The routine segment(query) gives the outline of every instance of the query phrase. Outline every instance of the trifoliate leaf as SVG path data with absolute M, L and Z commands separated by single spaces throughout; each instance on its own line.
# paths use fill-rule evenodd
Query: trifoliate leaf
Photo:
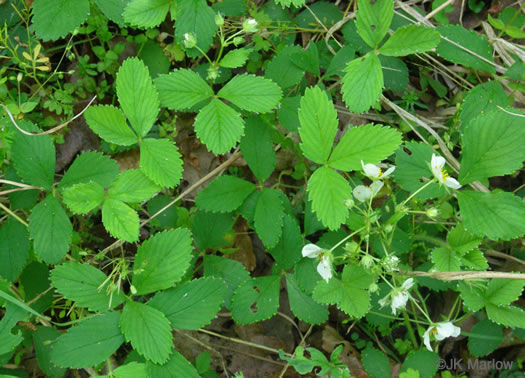
M 217 94 L 219 96 L 231 102 L 240 108 L 248 111 L 264 113 L 273 110 L 278 104 L 282 95 L 282 90 L 274 83 L 270 80 L 259 76 L 249 75 L 237 75 L 224 86 Z
M 102 221 L 107 231 L 115 238 L 130 242 L 138 241 L 139 231 L 139 218 L 136 212 L 123 202 L 113 199 L 107 199 L 102 206 Z
M 34 207 L 29 218 L 29 229 L 31 238 L 34 240 L 34 249 L 38 256 L 44 261 L 49 264 L 57 264 L 64 258 L 69 248 L 72 236 L 72 226 L 68 216 L 56 198 L 48 194 L 46 198 Z
M 497 81 L 489 81 L 472 88 L 465 97 L 461 106 L 461 111 L 459 116 L 460 124 L 460 129 L 463 131 L 467 125 L 475 120 L 477 121 L 478 116 L 490 113 L 492 111 L 497 109 L 497 106 L 505 107 L 507 104 L 507 96 L 501 84 Z
M 219 177 L 213 181 L 196 196 L 196 203 L 198 207 L 210 212 L 230 212 L 236 210 L 243 202 L 255 189 L 255 185 L 249 182 L 234 176 L 229 176 L 225 175 Z
M 332 102 L 327 96 L 325 92 L 318 87 L 314 87 L 306 89 L 305 94 L 302 98 L 300 103 L 299 114 L 300 127 L 299 132 L 302 141 L 301 146 L 304 155 L 309 159 L 319 164 L 323 164 L 327 161 L 333 146 L 335 136 L 336 136 L 338 124 L 337 113 Z
M 0 276 L 11 282 L 16 281 L 26 264 L 29 257 L 29 252 L 30 246 L 29 239 L 29 235 L 26 227 L 10 216 L 7 221 L 0 227 Z
M 175 283 L 180 280 L 188 268 L 192 257 L 191 236 L 189 231 L 183 227 L 175 230 L 170 230 L 158 233 L 146 241 L 138 248 L 133 267 L 133 276 L 132 283 L 135 287 L 137 291 L 137 295 L 142 295 L 169 288 Z
M 284 216 L 282 236 L 277 245 L 272 249 L 268 251 L 272 256 L 280 267 L 285 270 L 292 268 L 301 258 L 301 252 L 303 245 L 303 237 L 299 225 L 293 216 L 287 214 Z
M 58 185 L 58 187 L 62 189 L 75 184 L 87 183 L 91 181 L 96 182 L 104 188 L 109 187 L 118 174 L 119 168 L 117 162 L 99 152 L 89 151 L 78 156 L 71 165 L 63 177 Z
M 373 280 L 369 272 L 359 265 L 346 265 L 343 271 L 341 279 L 335 278 L 331 278 L 328 282 L 320 280 L 314 290 L 313 297 L 316 302 L 326 304 L 334 304 L 352 318 L 359 319 L 367 313 L 370 305 L 370 295 L 367 289 Z
M 129 146 L 138 142 L 137 136 L 127 124 L 125 116 L 120 109 L 110 105 L 97 105 L 89 107 L 84 114 L 86 120 L 90 128 L 105 141 L 125 146 Z
M 228 52 L 221 60 L 219 64 L 221 67 L 232 68 L 237 68 L 243 66 L 247 60 L 249 55 L 253 50 L 252 48 L 238 48 L 240 49 L 235 49 Z
M 185 33 L 192 33 L 197 38 L 197 45 L 202 51 L 207 52 L 212 42 L 217 30 L 217 26 L 215 22 L 215 13 L 209 5 L 208 7 L 206 0 L 186 0 L 178 3 L 179 7 L 175 23 L 175 37 L 178 44 L 184 46 Z M 201 52 L 195 48 L 193 48 L 186 51 L 187 55 L 191 57 L 202 56 Z
M 358 10 L 356 14 L 356 25 L 358 32 L 361 37 L 370 47 L 375 48 L 383 40 L 389 29 L 394 13 L 394 4 L 392 0 L 381 0 L 377 1 L 373 4 L 368 0 L 358 0 Z
M 328 307 L 315 302 L 312 297 L 303 292 L 299 286 L 293 275 L 287 273 L 286 278 L 290 307 L 290 308 L 294 315 L 302 321 L 315 325 L 324 323 L 328 318 Z
M 89 368 L 107 359 L 120 347 L 124 340 L 118 325 L 121 317 L 119 312 L 109 312 L 83 321 L 78 325 L 71 328 L 54 342 L 51 354 L 51 361 L 58 366 L 72 368 Z
M 282 234 L 284 210 L 282 201 L 278 191 L 272 189 L 264 188 L 255 208 L 254 223 L 256 232 L 266 248 L 272 248 L 276 246 Z
M 238 113 L 219 99 L 215 98 L 209 104 L 202 108 L 195 120 L 194 127 L 198 138 L 205 144 L 208 149 L 215 154 L 224 154 L 234 147 L 240 139 L 243 133 L 244 127 L 243 121 L 239 113 Z
M 461 262 L 457 252 L 451 250 L 447 248 L 435 248 L 432 253 L 432 261 L 435 265 L 435 267 L 438 271 L 442 272 L 459 271 L 461 266 Z
M 491 353 L 500 345 L 503 340 L 503 328 L 499 325 L 492 322 L 490 320 L 484 319 L 475 324 L 472 328 L 471 333 L 468 337 L 468 347 L 473 356 L 478 357 L 482 357 Z
M 495 305 L 508 305 L 515 301 L 519 299 L 522 293 L 525 283 L 521 280 L 499 279 L 492 279 L 490 282 L 484 295 L 485 299 L 489 302 Z
M 268 319 L 276 314 L 279 306 L 279 299 L 280 275 L 267 276 L 251 278 L 240 285 L 235 292 L 232 301 L 232 316 L 235 322 L 239 324 L 243 324 L 252 323 Z
M 151 28 L 159 25 L 165 19 L 171 4 L 171 0 L 132 0 L 126 7 L 123 13 L 123 18 L 127 24 L 140 28 Z
M 514 116 L 499 110 L 496 110 L 471 121 L 465 129 L 462 140 L 463 144 L 461 167 L 458 179 L 464 185 L 474 181 L 496 176 L 510 174 L 521 168 L 525 157 L 525 149 L 522 142 L 525 138 L 525 118 L 518 115 Z
M 220 278 L 206 277 L 187 282 L 165 291 L 160 292 L 151 300 L 150 305 L 165 314 L 171 324 L 172 328 L 178 329 L 195 330 L 201 328 L 210 323 L 222 306 L 223 300 L 226 294 L 227 290 L 225 283 Z
M 148 69 L 140 59 L 136 58 L 129 58 L 124 61 L 117 74 L 116 83 L 117 96 L 123 111 L 135 131 L 140 137 L 144 137 L 148 133 L 155 121 L 159 111 L 159 103 L 158 94 L 154 86 Z
M 25 183 L 51 190 L 54 180 L 56 154 L 55 153 L 55 147 L 51 138 L 47 135 L 32 136 L 23 134 L 16 129 L 12 147 L 12 158 L 18 175 L 22 178 Z M 41 131 L 30 122 L 24 121 L 20 123 L 20 127 L 26 131 L 32 132 Z
M 71 186 L 64 190 L 63 195 L 63 201 L 72 212 L 76 214 L 86 214 L 101 204 L 105 196 L 104 188 L 95 182 L 89 182 L 87 183 L 82 183 Z
M 209 85 L 202 79 L 200 75 L 193 71 L 186 69 L 180 69 L 174 71 L 167 75 L 160 75 L 155 81 L 155 85 L 159 93 L 160 103 L 168 108 L 172 110 L 186 110 L 213 96 L 213 91 Z
M 147 177 L 144 174 L 141 170 L 134 170 L 132 169 L 121 172 L 115 181 L 108 190 L 108 198 L 125 202 L 141 202 L 150 199 L 152 196 L 160 191 L 159 187 Z
M 117 287 L 115 287 L 115 291 L 108 293 L 107 276 L 100 270 L 90 265 L 73 262 L 66 262 L 54 268 L 50 275 L 53 287 L 67 299 L 74 301 L 78 307 L 85 307 L 93 311 L 100 312 L 105 312 L 123 303 L 126 299 L 122 292 L 117 292 Z
M 472 68 L 483 70 L 490 73 L 496 73 L 495 65 L 491 64 L 493 52 L 492 48 L 485 37 L 472 30 L 468 30 L 459 25 L 446 25 L 435 28 L 441 34 L 442 38 L 436 50 L 437 55 L 449 61 Z
M 335 169 L 348 171 L 361 169 L 361 160 L 366 164 L 374 164 L 378 163 L 393 153 L 399 146 L 401 142 L 401 133 L 394 129 L 377 125 L 369 124 L 365 126 L 353 127 L 348 130 L 335 148 L 328 161 L 328 165 Z
M 394 33 L 379 50 L 380 53 L 387 56 L 404 56 L 412 54 L 421 53 L 434 49 L 440 43 L 440 34 L 434 29 L 420 25 L 409 25 L 397 29 Z
M 368 111 L 377 101 L 384 87 L 383 74 L 379 58 L 373 53 L 369 53 L 363 57 L 352 60 L 345 69 L 346 74 L 343 78 L 342 92 L 344 101 L 351 112 L 360 113 Z
M 486 307 L 487 315 L 489 319 L 496 323 L 507 327 L 516 328 L 525 328 L 525 311 L 519 307 L 513 306 L 499 306 L 489 303 Z
M 167 139 L 155 139 L 147 138 L 142 141 L 140 153 L 140 168 L 152 181 L 161 186 L 170 188 L 178 185 L 182 177 L 183 164 L 181 156 L 173 142 Z
M 144 356 L 148 360 L 161 365 L 167 361 L 171 353 L 173 344 L 170 323 L 163 313 L 156 309 L 146 304 L 132 301 L 128 301 L 125 305 L 120 320 L 120 327 L 126 339 L 140 355 Z
M 324 166 L 317 169 L 308 180 L 308 185 L 307 189 L 309 194 L 309 198 L 312 202 L 312 209 L 316 214 L 318 219 L 327 227 L 332 230 L 336 230 L 346 219 L 348 215 L 348 210 L 344 204 L 345 200 L 352 198 L 351 190 L 347 181 L 338 173 L 329 167 Z
M 63 37 L 72 32 L 85 21 L 89 14 L 89 9 L 90 5 L 88 0 L 35 0 L 32 5 L 33 9 L 33 15 L 32 20 L 34 29 L 37 36 L 44 41 L 56 40 Z
M 227 285 L 227 292 L 224 297 L 224 303 L 227 308 L 231 310 L 231 300 L 235 291 L 239 285 L 250 278 L 249 274 L 246 270 L 243 265 L 236 261 L 224 257 L 220 257 L 212 255 L 205 255 L 203 259 L 204 273 L 205 277 L 217 277 L 222 279 Z
M 261 183 L 265 182 L 271 174 L 275 168 L 277 160 L 271 137 L 271 128 L 260 118 L 251 117 L 246 122 L 245 133 L 240 142 L 240 149 L 250 169 Z
M 485 236 L 493 240 L 501 239 L 507 240 L 522 236 L 525 232 L 525 207 L 521 199 L 508 192 L 488 193 L 484 193 L 465 190 L 457 193 L 460 210 L 466 229 L 473 234 L 479 236 Z

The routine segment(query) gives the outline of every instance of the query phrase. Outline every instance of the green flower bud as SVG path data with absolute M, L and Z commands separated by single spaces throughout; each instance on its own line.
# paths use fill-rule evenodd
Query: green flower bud
M 197 44 L 197 40 L 196 36 L 192 33 L 185 33 L 184 36 L 184 46 L 189 49 L 195 47 Z
M 245 41 L 243 37 L 239 36 L 233 39 L 233 42 L 235 46 L 238 46 L 244 43 Z
M 243 21 L 242 27 L 244 32 L 247 33 L 253 33 L 257 32 L 258 29 L 257 28 L 258 23 L 257 22 L 255 19 L 247 19 Z
M 215 22 L 218 27 L 222 27 L 224 24 L 224 20 L 223 16 L 219 13 L 218 12 L 215 16 Z

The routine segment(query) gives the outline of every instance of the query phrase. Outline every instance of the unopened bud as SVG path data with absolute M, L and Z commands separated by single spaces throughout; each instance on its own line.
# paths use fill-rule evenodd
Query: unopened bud
M 238 46 L 244 43 L 245 41 L 243 37 L 239 36 L 233 39 L 233 42 L 235 46 Z
M 369 287 L 369 292 L 372 293 L 376 292 L 378 289 L 378 285 L 376 283 L 372 283 Z
M 215 16 L 215 22 L 218 27 L 222 27 L 224 24 L 224 17 L 219 13 L 218 12 Z
M 433 218 L 438 216 L 439 211 L 435 208 L 431 208 L 427 210 L 426 209 L 426 214 L 429 218 Z
M 346 201 L 344 203 L 347 208 L 350 209 L 353 207 L 354 207 L 355 203 L 353 199 L 349 198 L 351 199 L 344 200 Z
M 23 77 L 23 75 L 20 71 L 20 73 L 18 73 L 16 78 L 17 82 L 21 82 Z
M 361 265 L 366 268 L 370 268 L 373 264 L 374 263 L 373 258 L 373 257 L 367 254 L 368 255 L 363 256 L 361 260 Z
M 216 66 L 213 65 L 209 67 L 207 73 L 207 79 L 213 81 L 217 79 L 219 75 L 219 68 Z
M 138 292 L 137 291 L 134 285 L 131 285 L 130 288 L 131 293 L 134 295 Z
M 195 47 L 197 44 L 197 40 L 196 36 L 192 33 L 185 33 L 184 36 L 184 46 L 189 49 Z
M 245 19 L 242 26 L 244 32 L 249 33 L 253 33 L 257 32 L 257 26 L 258 24 L 256 20 L 254 19 Z

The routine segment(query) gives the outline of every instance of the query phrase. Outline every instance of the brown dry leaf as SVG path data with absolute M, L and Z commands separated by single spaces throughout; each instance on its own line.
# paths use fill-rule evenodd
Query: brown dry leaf
M 350 373 L 353 377 L 368 377 L 368 375 L 365 371 L 360 361 L 361 359 L 359 352 L 332 327 L 327 324 L 323 330 L 323 340 L 322 347 L 326 352 L 331 353 L 338 345 L 343 344 L 343 350 L 339 357 L 343 364 L 349 367 Z
M 139 169 L 140 157 L 140 153 L 139 149 L 135 149 L 127 151 L 118 154 L 113 157 L 117 162 L 121 171 L 132 169 Z

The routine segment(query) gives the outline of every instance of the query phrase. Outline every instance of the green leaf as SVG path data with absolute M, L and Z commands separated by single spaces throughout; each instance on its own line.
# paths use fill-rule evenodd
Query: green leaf
M 327 227 L 332 230 L 336 230 L 346 219 L 348 215 L 348 210 L 344 204 L 345 200 L 352 198 L 351 190 L 347 181 L 338 173 L 329 167 L 324 166 L 317 169 L 308 180 L 308 185 L 307 189 L 309 194 L 309 198 L 312 202 L 312 209 L 316 214 L 318 219 Z
M 176 329 L 195 330 L 201 328 L 210 323 L 222 306 L 223 300 L 226 294 L 227 290 L 225 283 L 221 279 L 210 277 L 189 281 L 168 290 L 160 292 L 151 300 L 150 305 L 155 308 L 164 313 L 171 323 L 171 327 Z
M 65 368 L 60 368 L 51 362 L 52 350 L 52 344 L 61 334 L 55 327 L 38 326 L 36 331 L 32 333 L 32 337 L 35 349 L 36 356 L 39 367 L 46 376 L 53 377 L 64 377 L 66 370 Z
M 382 55 L 379 56 L 382 67 L 382 70 L 384 78 L 384 87 L 390 89 L 395 92 L 404 92 L 408 85 L 409 81 L 409 75 L 408 68 L 404 61 L 400 58 L 386 56 Z
M 169 321 L 162 312 L 148 305 L 137 302 L 129 301 L 125 304 L 120 321 L 120 327 L 127 341 L 131 343 L 133 347 L 138 353 L 154 363 L 159 364 L 164 364 L 168 359 L 172 351 L 173 344 L 171 330 Z
M 221 67 L 232 68 L 237 68 L 241 67 L 245 64 L 248 59 L 249 54 L 253 51 L 253 48 L 238 48 L 240 49 L 235 49 L 228 52 L 221 60 L 219 64 Z
M 341 279 L 335 278 L 331 278 L 328 282 L 320 280 L 314 290 L 313 295 L 314 300 L 319 303 L 328 304 L 336 304 L 339 309 L 343 311 L 352 318 L 357 319 L 361 318 L 368 312 L 370 305 L 370 295 L 367 289 L 373 281 L 369 272 L 359 265 L 345 265 Z
M 109 312 L 102 315 L 98 315 L 83 321 L 77 326 L 71 328 L 53 343 L 53 348 L 51 352 L 51 361 L 58 366 L 70 368 L 88 368 L 100 363 L 110 357 L 121 345 L 125 341 L 118 326 L 120 318 L 120 312 Z
M 495 305 L 508 305 L 515 301 L 519 299 L 522 293 L 525 282 L 520 280 L 500 279 L 492 279 L 489 284 L 486 291 L 484 296 L 487 301 Z
M 180 69 L 174 71 L 167 75 L 160 75 L 155 81 L 155 85 L 159 93 L 160 103 L 168 108 L 172 110 L 186 110 L 206 100 L 214 95 L 213 91 L 209 85 L 202 79 L 200 75 L 193 71 L 186 69 Z
M 525 208 L 521 199 L 508 192 L 490 193 L 483 193 L 465 190 L 457 193 L 461 216 L 463 217 L 466 229 L 473 234 L 479 236 L 486 236 L 493 240 L 501 239 L 507 240 L 521 236 L 525 233 Z
M 29 229 L 31 238 L 34 240 L 34 249 L 38 256 L 44 261 L 49 264 L 57 264 L 64 258 L 69 248 L 72 236 L 72 226 L 69 218 L 59 203 L 57 199 L 49 194 L 46 198 L 34 207 L 29 218 Z
M 254 219 L 255 230 L 266 248 L 272 248 L 276 246 L 282 234 L 284 210 L 282 201 L 278 191 L 264 187 L 262 193 L 257 202 Z
M 115 238 L 130 242 L 138 241 L 139 231 L 139 218 L 136 212 L 123 202 L 113 199 L 107 199 L 102 206 L 102 220 L 105 228 Z
M 464 226 L 461 222 L 449 232 L 448 236 L 448 240 L 450 247 L 461 254 L 465 254 L 465 253 L 478 247 L 482 240 L 482 239 L 471 234 L 465 230 Z
M 169 288 L 175 283 L 180 280 L 189 267 L 192 257 L 191 236 L 189 230 L 182 228 L 174 230 L 170 230 L 158 233 L 144 242 L 138 249 L 133 266 L 133 278 L 132 283 L 135 287 L 137 291 L 137 295 L 142 295 Z
M 358 10 L 356 14 L 356 25 L 358 32 L 361 37 L 370 47 L 374 48 L 378 46 L 388 32 L 394 13 L 394 4 L 392 0 L 379 0 L 372 4 L 370 0 L 358 0 Z
M 76 302 L 76 306 L 85 307 L 93 311 L 100 312 L 106 312 L 124 302 L 126 298 L 123 294 L 116 291 L 108 293 L 107 276 L 100 270 L 90 265 L 73 262 L 66 262 L 54 268 L 50 275 L 52 284 L 60 294 L 64 295 L 65 298 Z
M 261 118 L 256 117 L 247 118 L 245 132 L 240 143 L 240 149 L 250 169 L 261 183 L 265 182 L 274 170 L 277 161 L 271 137 L 271 128 Z
M 240 285 L 237 289 L 232 299 L 232 316 L 235 322 L 239 324 L 247 324 L 269 319 L 276 314 L 279 306 L 279 299 L 280 275 L 274 276 L 267 276 L 251 278 Z
M 160 188 L 147 177 L 146 177 L 142 171 L 132 169 L 121 172 L 115 181 L 108 190 L 108 198 L 125 202 L 141 202 L 149 199 L 153 197 L 153 195 L 159 192 Z
M 475 357 L 482 357 L 494 352 L 503 340 L 503 328 L 499 325 L 495 324 L 488 320 L 484 319 L 475 324 L 472 328 L 471 333 L 468 337 L 468 347 L 471 354 Z
M 436 271 L 444 272 L 459 271 L 461 266 L 461 262 L 456 252 L 451 250 L 447 248 L 435 248 L 432 253 L 432 261 L 435 265 Z
M 149 69 L 151 76 L 155 78 L 162 74 L 167 74 L 170 70 L 170 58 L 165 54 L 164 49 L 156 40 L 147 40 L 143 45 L 141 50 L 139 50 L 139 57 Z M 166 46 L 166 50 L 175 55 L 178 48 L 173 45 Z
M 275 260 L 279 267 L 285 270 L 292 268 L 301 258 L 301 252 L 303 245 L 303 237 L 300 228 L 295 219 L 292 215 L 285 214 L 282 232 L 282 236 L 277 245 L 272 249 L 268 251 Z
M 469 91 L 461 105 L 461 111 L 459 116 L 460 124 L 460 129 L 463 131 L 468 124 L 477 119 L 480 114 L 483 115 L 488 113 L 493 110 L 497 110 L 497 106 L 505 107 L 507 104 L 507 97 L 501 84 L 497 81 L 488 81 L 475 87 Z
M 117 95 L 122 109 L 134 130 L 142 138 L 149 132 L 155 121 L 159 111 L 159 103 L 158 94 L 152 82 L 148 69 L 140 59 L 136 58 L 128 58 L 122 64 L 117 74 L 116 83 Z
M 224 175 L 217 178 L 213 181 L 197 195 L 196 200 L 197 206 L 207 211 L 216 212 L 230 212 L 235 210 L 240 207 L 243 202 L 255 189 L 255 185 L 237 177 Z
M 525 311 L 519 307 L 513 306 L 499 306 L 492 304 L 488 304 L 486 307 L 487 315 L 489 319 L 496 323 L 507 327 L 518 328 L 525 328 Z
M 363 57 L 352 60 L 345 69 L 346 74 L 343 78 L 342 92 L 344 101 L 351 112 L 360 113 L 368 111 L 377 101 L 382 92 L 384 85 L 381 63 L 378 57 L 373 53 L 369 53 Z
M 215 154 L 224 154 L 234 147 L 241 137 L 244 129 L 243 121 L 240 114 L 225 104 L 220 100 L 216 98 L 203 108 L 195 119 L 194 127 L 198 138 L 205 144 L 208 149 Z
M 161 186 L 171 188 L 178 185 L 182 177 L 183 165 L 180 153 L 172 141 L 165 139 L 153 139 L 147 138 L 142 141 L 140 153 L 140 168 L 152 181 Z
M 439 56 L 449 61 L 472 68 L 483 70 L 487 72 L 495 74 L 496 70 L 494 65 L 489 63 L 494 61 L 492 60 L 493 50 L 485 37 L 477 33 L 473 30 L 468 30 L 459 25 L 445 25 L 436 28 L 442 37 L 440 44 L 437 47 L 436 51 Z
M 327 96 L 325 92 L 318 87 L 307 88 L 301 100 L 299 111 L 299 116 L 300 126 L 299 133 L 302 141 L 301 148 L 305 157 L 319 164 L 324 164 L 328 159 L 337 133 L 338 125 L 337 113 L 332 102 Z
M 154 364 L 149 361 L 147 365 L 149 373 L 146 377 L 165 378 L 179 377 L 190 378 L 199 378 L 200 376 L 194 366 L 181 354 L 177 350 L 173 350 L 172 354 L 168 360 L 165 364 L 161 365 Z
M 124 20 L 123 13 L 126 7 L 130 0 L 94 0 L 94 2 L 104 14 L 107 18 L 116 23 L 120 25 L 124 25 Z
M 51 190 L 53 185 L 55 169 L 55 147 L 51 138 L 47 135 L 32 136 L 23 134 L 16 129 L 12 147 L 12 159 L 18 175 L 23 179 L 25 183 Z M 20 123 L 20 127 L 27 131 L 41 131 L 31 123 L 25 121 Z
M 472 250 L 468 252 L 460 258 L 463 265 L 475 270 L 488 270 L 489 266 L 487 261 L 484 255 L 481 251 L 476 249 L 477 250 Z
M 195 244 L 200 251 L 204 251 L 210 248 L 214 249 L 223 247 L 226 245 L 231 243 L 231 240 L 226 239 L 224 235 L 228 232 L 231 232 L 234 222 L 234 218 L 231 213 L 211 213 L 199 209 L 192 220 L 192 232 Z
M 275 0 L 275 4 L 279 4 L 284 7 L 288 7 L 293 6 L 297 8 L 301 7 L 305 4 L 305 0 Z
M 330 167 L 340 170 L 348 171 L 361 169 L 361 160 L 366 164 L 375 164 L 380 162 L 391 154 L 398 148 L 401 143 L 401 133 L 394 129 L 378 125 L 369 124 L 364 126 L 350 128 L 336 146 L 328 162 Z
M 513 116 L 502 111 L 498 110 L 482 116 L 469 123 L 464 132 L 462 139 L 463 145 L 461 167 L 459 174 L 459 181 L 464 185 L 474 181 L 496 176 L 511 174 L 522 167 L 522 163 L 525 159 L 525 149 L 522 142 L 525 138 L 525 119 L 518 116 Z
M 291 87 L 299 83 L 304 76 L 304 71 L 295 65 L 293 64 L 292 55 L 295 52 L 302 53 L 302 47 L 295 45 L 291 45 L 287 46 L 277 53 L 266 67 L 265 76 L 275 82 L 283 89 Z
M 228 292 L 225 295 L 224 300 L 225 306 L 229 309 L 231 309 L 231 300 L 235 291 L 239 285 L 250 278 L 249 274 L 246 270 L 243 265 L 236 261 L 224 257 L 220 257 L 212 255 L 205 255 L 203 259 L 204 273 L 205 277 L 217 277 L 222 279 L 226 283 Z
M 461 281 L 458 285 L 459 290 L 465 306 L 471 311 L 475 312 L 481 310 L 485 306 L 486 302 L 484 295 L 484 289 Z
M 115 161 L 99 152 L 89 151 L 78 156 L 68 169 L 58 185 L 61 190 L 71 185 L 88 183 L 92 181 L 97 183 L 104 188 L 109 187 L 118 174 L 119 170 L 119 166 Z
M 328 308 L 324 305 L 319 304 L 313 300 L 313 298 L 302 291 L 293 275 L 287 273 L 286 278 L 290 307 L 290 308 L 294 315 L 302 321 L 306 322 L 313 325 L 318 325 L 324 323 L 328 318 Z
M 28 260 L 30 247 L 29 236 L 26 227 L 10 216 L 7 221 L 0 227 L 0 276 L 12 282 L 17 280 Z
M 197 39 L 197 45 L 202 51 L 207 52 L 212 43 L 218 27 L 215 23 L 215 12 L 207 4 L 206 0 L 186 0 L 178 3 L 179 7 L 175 23 L 175 37 L 178 44 L 183 46 L 184 36 L 187 33 L 193 33 Z M 187 55 L 191 57 L 201 56 L 201 54 L 195 47 L 187 51 Z
M 440 34 L 436 30 L 420 25 L 409 25 L 397 29 L 394 33 L 379 50 L 380 53 L 387 56 L 404 56 L 412 54 L 421 53 L 434 49 L 440 42 Z
M 435 376 L 438 370 L 439 356 L 437 353 L 431 352 L 425 349 L 420 350 L 413 350 L 408 354 L 403 363 L 401 368 L 401 372 L 407 372 L 410 368 L 414 371 L 419 373 L 418 377 L 426 378 L 430 378 Z
M 32 21 L 35 32 L 38 37 L 44 41 L 56 40 L 63 37 L 72 32 L 85 21 L 89 14 L 89 0 L 35 0 L 32 5 L 33 13 Z
M 118 144 L 118 145 L 129 146 L 138 142 L 137 136 L 128 125 L 125 117 L 121 110 L 111 105 L 96 105 L 88 108 L 84 114 L 86 121 L 92 130 L 104 140 L 108 142 Z
M 165 19 L 171 4 L 171 0 L 132 0 L 125 9 L 123 13 L 123 17 L 126 23 L 133 26 L 146 29 L 158 26 Z
M 432 179 L 433 175 L 430 169 L 430 163 L 432 155 L 435 151 L 427 144 L 415 142 L 406 142 L 405 147 L 411 154 L 404 152 L 403 149 L 398 149 L 396 153 L 394 181 L 407 191 L 412 193 L 422 187 L 425 183 L 422 178 Z M 415 197 L 423 201 L 429 199 L 440 197 L 447 193 L 443 185 L 437 183 L 433 183 L 418 193 Z
M 362 353 L 362 363 L 365 370 L 369 373 L 371 378 L 387 378 L 391 377 L 390 367 L 388 358 L 385 353 L 375 348 L 371 347 L 367 347 Z
M 12 303 L 6 303 L 5 305 L 1 305 L 6 309 L 2 318 L 0 321 L 0 339 L 3 341 L 0 344 L 0 355 L 4 355 L 8 353 L 12 353 L 14 350 L 24 339 L 21 334 L 20 329 L 13 334 L 12 329 L 16 326 L 18 321 L 26 320 L 27 316 L 26 311 L 22 308 Z M 8 298 L 13 298 L 9 295 L 5 294 Z M 4 294 L 4 293 L 1 289 L 0 294 Z
M 113 370 L 113 376 L 116 378 L 148 378 L 148 372 L 146 363 L 141 363 L 133 361 L 134 362 L 126 363 L 125 365 L 121 365 L 117 368 Z
M 105 197 L 104 188 L 95 182 L 91 182 L 87 183 L 77 184 L 66 188 L 63 193 L 63 201 L 74 214 L 86 214 L 101 204 Z
M 231 102 L 240 108 L 248 111 L 264 113 L 272 110 L 277 106 L 282 96 L 282 90 L 274 83 L 270 80 L 259 76 L 245 74 L 236 76 L 225 85 L 216 95 Z

